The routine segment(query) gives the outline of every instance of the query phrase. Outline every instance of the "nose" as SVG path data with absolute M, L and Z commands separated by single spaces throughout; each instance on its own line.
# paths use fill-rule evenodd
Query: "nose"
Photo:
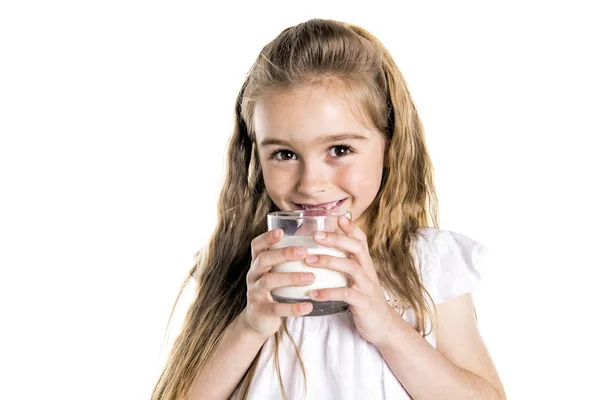
M 312 163 L 310 164 L 304 164 L 301 170 L 297 186 L 297 191 L 309 197 L 314 196 L 322 192 L 326 192 L 331 186 L 326 168 L 318 163 Z

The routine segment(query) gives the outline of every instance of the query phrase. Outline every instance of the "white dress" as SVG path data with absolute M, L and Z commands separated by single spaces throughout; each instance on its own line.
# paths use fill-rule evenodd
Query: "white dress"
M 355 328 L 351 313 L 346 312 L 327 316 L 287 318 L 288 329 L 299 349 L 306 373 L 306 396 L 304 377 L 293 346 L 285 333 L 279 345 L 279 360 L 282 379 L 288 400 L 299 400 L 406 399 L 410 398 L 384 360 L 376 347 L 362 338 Z M 430 228 L 419 228 L 417 239 L 411 244 L 411 252 L 421 270 L 423 283 L 436 304 L 442 303 L 462 294 L 470 293 L 477 289 L 481 280 L 482 258 L 487 250 L 484 245 L 462 234 Z M 248 400 L 281 399 L 280 385 L 275 366 L 274 357 L 275 340 L 272 336 L 263 347 L 249 392 Z M 409 310 L 402 317 L 414 326 L 414 313 Z M 435 348 L 435 339 L 431 333 L 425 339 Z M 386 294 L 392 306 L 394 301 Z

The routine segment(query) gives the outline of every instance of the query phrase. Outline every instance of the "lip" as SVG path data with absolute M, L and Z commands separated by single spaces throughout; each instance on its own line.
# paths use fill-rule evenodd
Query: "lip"
M 292 203 L 299 209 L 308 209 L 304 206 L 307 206 L 312 209 L 313 208 L 324 208 L 328 205 L 337 202 L 335 206 L 331 208 L 326 208 L 329 210 L 339 210 L 340 206 L 344 203 L 347 198 L 345 198 L 340 200 L 323 203 L 317 204 L 312 204 Z

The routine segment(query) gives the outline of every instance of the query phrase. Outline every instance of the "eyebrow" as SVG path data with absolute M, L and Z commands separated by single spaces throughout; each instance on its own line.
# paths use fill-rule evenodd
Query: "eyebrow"
M 334 142 L 350 140 L 355 140 L 364 141 L 369 140 L 365 136 L 355 133 L 343 133 L 326 136 L 319 136 L 313 141 L 317 144 L 329 143 Z M 261 147 L 277 145 L 283 145 L 285 146 L 290 144 L 289 142 L 284 140 L 273 138 L 266 138 L 259 143 Z

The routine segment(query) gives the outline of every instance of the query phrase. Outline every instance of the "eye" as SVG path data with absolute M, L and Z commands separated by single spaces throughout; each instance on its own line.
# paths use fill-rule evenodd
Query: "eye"
M 346 145 L 338 145 L 331 147 L 329 150 L 329 155 L 333 157 L 343 157 L 348 155 L 352 153 L 353 151 L 351 147 Z
M 278 161 L 285 161 L 293 159 L 295 159 L 296 155 L 291 151 L 287 150 L 278 150 L 272 154 L 272 158 Z

